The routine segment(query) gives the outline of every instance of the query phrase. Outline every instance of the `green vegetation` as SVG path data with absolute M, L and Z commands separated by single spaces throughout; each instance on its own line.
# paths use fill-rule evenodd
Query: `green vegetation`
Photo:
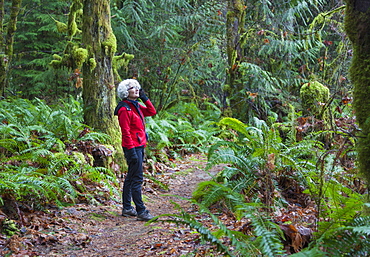
M 103 158 L 107 159 L 113 154 L 108 145 L 109 139 L 106 135 L 93 131 L 82 123 L 82 110 L 79 102 L 71 98 L 66 100 L 57 106 L 49 106 L 39 99 L 32 101 L 16 98 L 9 98 L 0 102 L 1 107 L 0 116 L 1 123 L 0 130 L 0 150 L 1 161 L 0 176 L 1 180 L 0 191 L 0 204 L 7 203 L 7 208 L 13 208 L 12 204 L 17 202 L 26 204 L 30 208 L 43 208 L 50 204 L 56 204 L 60 206 L 66 203 L 72 203 L 78 201 L 95 202 L 101 193 L 108 194 L 104 197 L 109 197 L 113 194 L 117 195 L 116 180 L 115 174 L 106 166 L 97 166 L 93 164 L 99 162 Z M 94 156 L 96 151 L 103 151 L 107 155 Z M 92 183 L 97 185 L 91 188 Z
M 274 126 L 269 127 L 264 121 L 255 119 L 253 126 L 245 124 L 233 118 L 225 118 L 216 124 L 223 130 L 222 139 L 210 147 L 208 154 L 208 169 L 221 163 L 229 164 L 210 181 L 201 182 L 193 195 L 193 203 L 198 206 L 201 213 L 209 215 L 216 227 L 211 230 L 200 223 L 195 216 L 190 215 L 179 207 L 180 214 L 166 221 L 181 224 L 186 224 L 200 233 L 203 239 L 216 245 L 218 250 L 229 256 L 281 256 L 283 251 L 283 241 L 289 241 L 288 235 L 303 225 L 309 232 L 310 240 L 299 238 L 298 243 L 293 241 L 291 245 L 298 253 L 292 256 L 337 256 L 341 254 L 359 256 L 367 253 L 369 245 L 367 238 L 369 231 L 369 217 L 362 215 L 366 200 L 365 189 L 357 183 L 360 179 L 343 165 L 343 159 L 349 160 L 353 158 L 351 145 L 347 145 L 345 150 L 334 149 L 328 150 L 323 147 L 323 143 L 313 138 L 307 139 L 294 143 L 286 143 L 291 140 L 283 140 Z M 249 219 L 248 234 L 228 229 L 214 213 L 215 207 L 220 212 L 230 213 L 237 221 Z M 293 206 L 299 210 L 294 219 L 287 217 L 280 219 L 276 214 Z M 317 207 L 317 219 L 307 220 L 307 212 L 313 204 Z M 233 252 L 225 247 L 225 238 L 233 247 Z M 335 139 L 344 140 L 343 134 Z M 283 231 L 287 227 L 291 227 L 292 231 Z M 298 198 L 307 195 L 304 201 Z M 289 190 L 295 194 L 288 194 Z
M 0 207 L 7 215 L 58 207 L 84 202 L 98 204 L 112 198 L 119 200 L 120 192 L 117 179 L 121 172 L 116 139 L 85 125 L 87 116 L 82 107 L 94 110 L 109 103 L 111 108 L 116 102 L 112 97 L 93 96 L 97 92 L 113 94 L 117 82 L 124 78 L 137 78 L 158 110 L 157 116 L 146 119 L 149 142 L 147 153 L 150 174 L 146 177 L 163 189 L 168 186 L 157 178 L 155 163 L 160 162 L 172 167 L 171 161 L 190 153 L 201 153 L 208 156 L 207 169 L 222 165 L 223 169 L 210 180 L 199 184 L 191 201 L 215 226 L 210 228 L 178 206 L 179 214 L 162 215 L 170 222 L 185 224 L 197 231 L 203 240 L 214 244 L 221 253 L 231 256 L 280 256 L 286 254 L 298 256 L 368 256 L 370 227 L 368 212 L 367 188 L 365 183 L 368 159 L 368 108 L 367 85 L 368 55 L 363 54 L 357 46 L 353 49 L 344 30 L 344 8 L 339 1 L 308 0 L 294 1 L 200 1 L 172 0 L 110 1 L 112 26 L 107 39 L 97 45 L 112 54 L 103 65 L 100 57 L 93 54 L 91 47 L 82 44 L 82 1 L 62 1 L 52 2 L 24 0 L 17 19 L 11 16 L 11 4 L 6 2 L 1 22 L 4 28 L 16 20 L 9 36 L 2 30 L 2 45 L 14 37 L 11 56 L 2 55 L 2 79 L 5 91 L 0 101 Z M 353 10 L 349 9 L 346 19 L 350 39 L 364 48 L 369 43 L 355 42 L 359 37 L 352 21 Z M 249 221 L 240 231 L 232 230 L 223 223 L 219 213 L 224 213 L 236 221 Z M 13 220 L 3 219 L 1 232 L 10 236 L 18 233 L 19 229 Z M 97 122 L 118 133 L 111 125 L 111 114 L 103 111 Z M 99 67 L 107 68 L 102 74 L 113 73 L 100 82 L 95 78 L 87 79 L 87 73 L 98 74 Z M 362 82 L 355 90 L 347 77 L 350 69 L 353 81 Z M 84 79 L 93 85 L 90 90 L 83 86 Z M 362 112 L 352 110 L 353 93 L 356 98 L 353 105 Z M 94 25 L 94 15 L 85 18 Z M 353 50 L 357 51 L 351 69 Z M 358 173 L 361 168 L 364 178 Z

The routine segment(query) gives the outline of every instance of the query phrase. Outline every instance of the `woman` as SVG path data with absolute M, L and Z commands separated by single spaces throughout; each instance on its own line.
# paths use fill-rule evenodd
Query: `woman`
M 152 116 L 156 114 L 155 108 L 142 89 L 138 81 L 134 79 L 127 79 L 119 83 L 117 90 L 118 97 L 123 100 L 121 100 L 115 110 L 115 115 L 117 115 L 121 129 L 122 137 L 122 145 L 128 168 L 123 188 L 123 206 L 122 215 L 127 217 L 130 216 L 137 216 L 138 221 L 139 220 L 147 221 L 153 218 L 153 217 L 146 208 L 142 200 L 143 166 L 144 151 L 147 141 L 147 135 L 145 129 L 145 122 L 144 117 L 148 116 Z M 137 100 L 139 97 L 146 106 L 141 105 Z M 131 206 L 131 199 L 133 200 L 136 210 Z

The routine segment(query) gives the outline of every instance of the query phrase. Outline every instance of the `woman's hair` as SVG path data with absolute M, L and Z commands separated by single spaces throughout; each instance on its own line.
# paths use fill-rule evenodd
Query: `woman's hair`
M 117 94 L 120 99 L 124 99 L 128 97 L 128 90 L 132 87 L 137 87 L 139 90 L 141 87 L 138 81 L 134 79 L 126 79 L 119 83 L 119 84 L 117 88 Z

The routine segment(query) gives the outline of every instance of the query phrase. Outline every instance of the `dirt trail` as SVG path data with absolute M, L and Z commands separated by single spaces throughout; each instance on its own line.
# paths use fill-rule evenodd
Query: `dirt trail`
M 69 239 L 64 241 L 59 239 L 54 245 L 46 244 L 37 250 L 39 256 L 67 256 L 71 257 L 94 256 L 102 257 L 107 256 L 156 256 L 160 255 L 169 256 L 181 256 L 207 246 L 199 244 L 198 236 L 186 227 L 180 227 L 174 224 L 163 223 L 159 222 L 148 225 L 141 221 L 137 221 L 134 217 L 121 217 L 121 204 L 114 203 L 102 206 L 79 205 L 64 209 L 58 214 L 63 220 L 68 222 L 70 231 L 65 234 Z M 169 191 L 164 193 L 152 192 L 144 192 L 144 202 L 153 215 L 175 213 L 171 200 L 180 204 L 182 208 L 190 212 L 194 211 L 188 201 L 178 199 L 172 195 L 190 198 L 198 183 L 210 179 L 209 173 L 205 171 L 206 160 L 204 156 L 187 156 L 183 161 L 177 161 L 176 167 L 172 170 L 166 170 L 167 174 L 174 172 L 172 176 L 168 176 Z M 209 171 L 215 175 L 217 169 Z M 69 238 L 73 236 L 72 243 Z

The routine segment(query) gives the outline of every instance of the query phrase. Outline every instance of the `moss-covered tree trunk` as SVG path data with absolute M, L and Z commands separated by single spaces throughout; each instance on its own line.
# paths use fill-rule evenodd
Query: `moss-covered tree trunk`
M 16 25 L 18 17 L 22 3 L 22 0 L 12 0 L 12 3 L 10 11 L 10 17 L 6 27 L 6 32 L 4 29 L 4 0 L 0 0 L 0 53 L 1 51 L 0 58 L 0 91 L 2 96 L 5 96 L 5 91 L 7 84 L 6 75 L 8 71 L 9 64 L 11 61 L 13 54 L 14 37 L 16 29 Z
M 346 0 L 345 28 L 347 34 L 353 45 L 353 58 L 349 72 L 354 88 L 354 107 L 356 114 L 357 121 L 362 131 L 361 135 L 358 138 L 357 146 L 359 171 L 365 175 L 368 183 L 370 183 L 370 0 Z
M 226 85 L 224 89 L 226 94 L 230 101 L 231 108 L 233 113 L 240 113 L 240 105 L 241 101 L 240 96 L 240 92 L 243 86 L 234 82 L 238 79 L 238 65 L 242 56 L 240 43 L 241 37 L 244 31 L 245 21 L 245 8 L 244 1 L 240 0 L 228 0 L 227 5 L 227 18 L 226 25 L 227 47 L 228 66 L 227 73 L 227 78 Z
M 123 162 L 123 155 L 121 147 L 121 136 L 117 118 L 114 115 L 114 109 L 116 105 L 116 93 L 113 76 L 112 63 L 113 57 L 116 50 L 116 39 L 112 31 L 111 25 L 110 0 L 83 0 L 83 7 L 82 46 L 86 48 L 88 53 L 88 57 L 82 68 L 83 80 L 84 119 L 86 124 L 99 131 L 106 133 L 111 136 L 115 147 L 119 154 L 116 156 Z

